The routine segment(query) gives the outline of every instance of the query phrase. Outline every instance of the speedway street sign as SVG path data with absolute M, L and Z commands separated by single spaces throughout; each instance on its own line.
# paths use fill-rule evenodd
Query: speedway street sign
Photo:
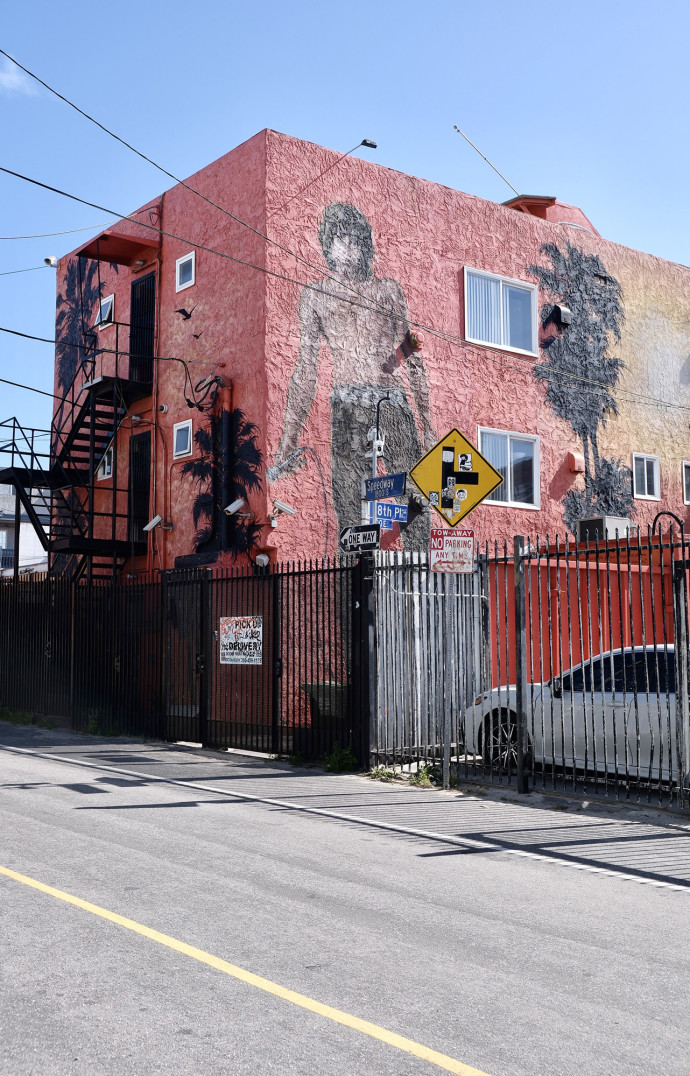
M 407 475 L 406 472 L 385 475 L 364 479 L 364 498 L 368 501 L 373 501 L 389 497 L 401 496 L 405 494 L 406 479 Z

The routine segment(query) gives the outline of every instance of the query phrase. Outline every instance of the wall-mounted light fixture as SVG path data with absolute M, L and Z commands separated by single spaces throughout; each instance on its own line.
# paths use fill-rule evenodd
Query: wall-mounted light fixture
M 572 312 L 567 306 L 560 304 L 556 304 L 553 309 L 553 315 L 555 318 L 561 325 L 566 326 L 572 324 L 573 317 Z

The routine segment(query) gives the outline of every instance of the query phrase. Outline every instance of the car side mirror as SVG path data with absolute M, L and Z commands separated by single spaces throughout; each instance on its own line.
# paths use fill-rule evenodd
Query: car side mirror
M 560 698 L 562 694 L 562 685 L 560 677 L 554 677 L 552 680 L 552 695 L 556 698 Z

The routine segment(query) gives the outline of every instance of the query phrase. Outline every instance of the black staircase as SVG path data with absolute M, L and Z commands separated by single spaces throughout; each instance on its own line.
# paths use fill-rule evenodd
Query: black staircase
M 115 349 L 87 351 L 78 366 L 72 385 L 56 410 L 50 432 L 22 428 L 15 418 L 0 424 L 0 483 L 12 486 L 48 555 L 49 572 L 75 579 L 98 580 L 114 579 L 127 559 L 146 553 L 146 536 L 131 527 L 130 475 L 118 484 L 118 433 L 132 403 L 151 394 L 152 360 L 143 365 L 139 357 L 119 352 L 119 326 L 116 322 Z M 50 519 L 48 535 L 41 519 Z

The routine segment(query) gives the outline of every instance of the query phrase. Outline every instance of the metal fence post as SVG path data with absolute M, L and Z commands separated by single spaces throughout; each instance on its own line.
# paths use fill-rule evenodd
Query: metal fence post
M 443 689 L 437 694 L 443 707 L 442 720 L 443 749 L 442 760 L 442 787 L 447 790 L 450 786 L 451 722 L 451 714 L 453 694 L 452 687 L 454 677 L 459 676 L 458 662 L 461 658 L 459 647 L 454 648 L 453 629 L 453 607 L 451 597 L 452 583 L 456 582 L 457 576 L 449 573 L 443 575 L 443 591 L 444 625 L 443 629 L 444 647 L 442 658 L 444 674 Z
M 674 563 L 673 569 L 676 658 L 676 674 L 677 678 L 676 705 L 677 726 L 676 735 L 678 755 L 678 792 L 679 806 L 685 806 L 686 790 L 690 776 L 690 710 L 688 660 L 688 643 L 686 559 Z M 673 775 L 669 766 L 669 775 L 672 780 Z
M 517 764 L 517 793 L 529 793 L 529 775 L 527 771 L 527 763 L 529 755 L 529 747 L 527 723 L 527 666 L 526 643 L 526 621 L 525 608 L 526 600 L 524 562 L 524 536 L 514 536 L 514 581 L 515 627 L 516 695 L 516 742 Z
M 78 584 L 74 581 L 70 581 L 69 585 L 70 603 L 70 627 L 69 650 L 69 706 L 70 726 L 73 730 L 76 728 L 75 689 L 76 653 L 76 641 L 75 637 L 76 623 L 76 612 L 77 588 Z
M 167 715 L 168 710 L 167 701 L 169 696 L 168 679 L 169 662 L 168 657 L 168 570 L 162 570 L 160 576 L 159 603 L 159 675 L 157 723 L 159 739 L 168 740 Z
M 203 747 L 209 743 L 208 714 L 210 664 L 211 608 L 211 572 L 207 569 L 202 569 L 199 582 L 200 590 L 199 613 L 200 618 L 199 629 L 199 651 L 197 657 L 197 669 L 199 676 L 199 738 Z
M 272 624 L 272 659 L 273 663 L 271 689 L 271 752 L 278 755 L 282 749 L 279 734 L 280 705 L 281 697 L 281 680 L 283 673 L 282 650 L 281 646 L 282 638 L 282 612 L 281 589 L 281 576 L 277 570 L 273 568 L 270 575 Z
M 353 735 L 359 762 L 364 766 L 371 766 L 372 726 L 376 719 L 377 705 L 377 670 L 374 582 L 375 563 L 372 553 L 361 553 L 353 571 L 352 609 L 352 702 L 351 711 L 353 726 Z

